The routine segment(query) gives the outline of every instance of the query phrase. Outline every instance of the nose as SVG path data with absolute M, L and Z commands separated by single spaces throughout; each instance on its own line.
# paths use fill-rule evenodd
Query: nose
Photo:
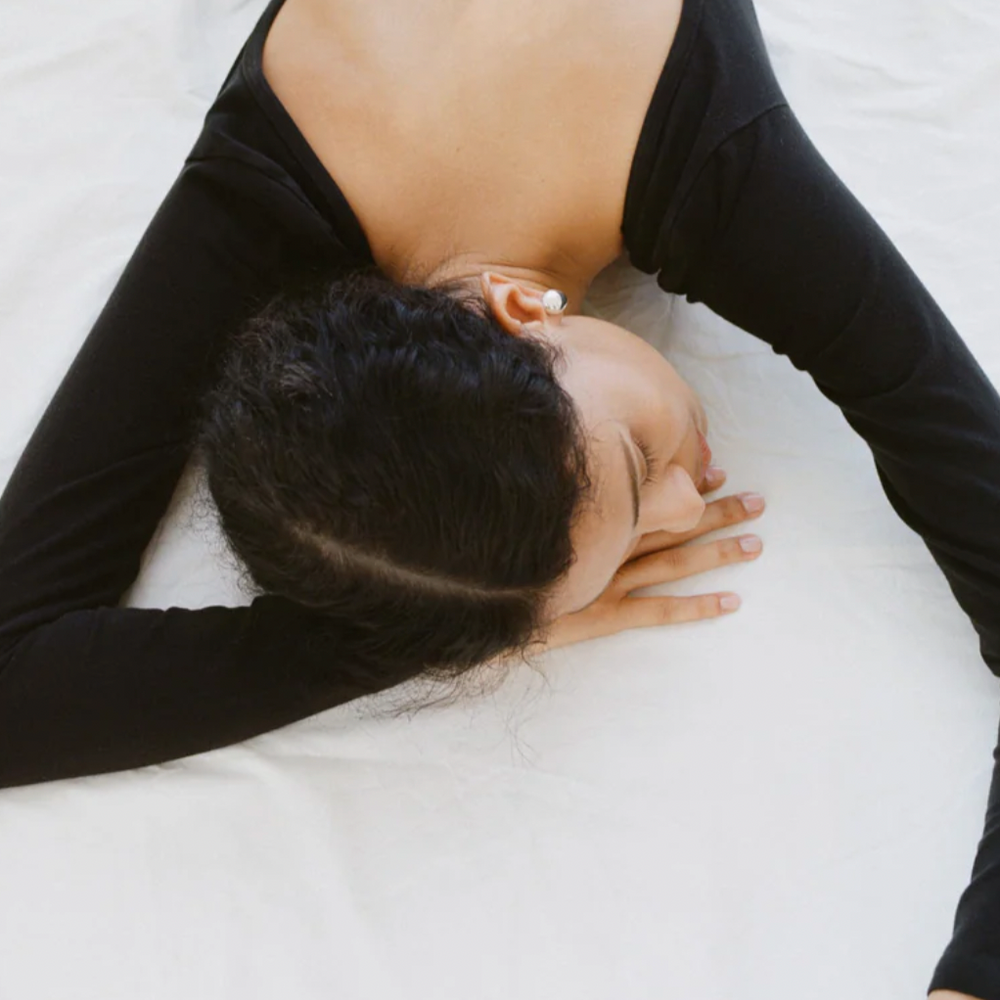
M 677 520 L 675 527 L 667 529 L 677 533 L 689 531 L 693 529 L 700 523 L 707 505 L 703 499 L 699 495 L 697 503 L 692 503 L 689 511 L 686 516 Z
M 661 530 L 675 533 L 679 533 L 691 530 L 700 523 L 707 505 L 688 472 L 679 465 L 671 464 L 661 484 L 660 503 L 655 506 L 655 526 L 647 530 Z

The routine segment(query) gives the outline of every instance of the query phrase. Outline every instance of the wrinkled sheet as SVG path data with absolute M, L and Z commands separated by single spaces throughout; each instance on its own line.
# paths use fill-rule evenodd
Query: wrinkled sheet
M 4 1000 L 274 1000 L 522 1000 L 644 998 L 775 1000 L 921 997 L 949 933 L 980 834 L 1000 708 L 998 684 L 979 658 L 975 635 L 920 540 L 896 518 L 881 492 L 868 449 L 806 377 L 762 344 L 619 263 L 597 281 L 591 306 L 655 342 L 702 394 L 711 420 L 711 445 L 730 476 L 727 492 L 758 488 L 768 499 L 762 559 L 673 585 L 676 594 L 735 589 L 744 608 L 726 619 L 622 634 L 550 654 L 537 670 L 517 669 L 497 692 L 400 715 L 407 691 L 351 704 L 233 748 L 138 771 L 0 792 L 0 997 Z M 8 473 L 198 131 L 200 121 L 264 0 L 2 0 L 0 33 L 0 483 Z M 787 95 L 821 150 L 899 245 L 996 382 L 1000 380 L 1000 248 L 1000 9 L 993 0 L 841 0 L 828 4 L 759 0 L 761 22 Z M 154 544 L 130 601 L 143 607 L 245 602 L 190 476 Z

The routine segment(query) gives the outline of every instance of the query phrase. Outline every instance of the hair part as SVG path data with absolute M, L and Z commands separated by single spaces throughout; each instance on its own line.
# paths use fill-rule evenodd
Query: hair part
M 223 360 L 219 382 L 205 397 L 195 448 L 228 545 L 261 593 L 279 595 L 316 612 L 326 624 L 337 624 L 336 666 L 376 690 L 422 674 L 451 679 L 496 657 L 524 656 L 549 621 L 549 598 L 574 561 L 570 532 L 592 495 L 587 443 L 574 402 L 555 377 L 564 354 L 550 342 L 507 334 L 481 298 L 454 284 L 430 288 L 395 283 L 377 268 L 355 271 L 306 292 L 274 300 L 235 337 Z

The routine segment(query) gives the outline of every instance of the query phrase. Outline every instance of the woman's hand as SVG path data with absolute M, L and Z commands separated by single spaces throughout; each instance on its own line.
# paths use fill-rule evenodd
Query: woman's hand
M 583 610 L 557 618 L 543 638 L 543 651 L 633 628 L 688 622 L 727 614 L 739 607 L 738 595 L 725 592 L 686 597 L 631 597 L 631 591 L 684 578 L 729 564 L 755 560 L 760 554 L 760 540 L 752 535 L 737 536 L 681 548 L 684 543 L 721 528 L 759 517 L 763 510 L 763 499 L 756 494 L 737 494 L 708 503 L 701 520 L 695 528 L 683 533 L 657 532 L 643 536 L 604 592 Z M 713 470 L 701 492 L 706 493 L 719 488 L 726 478 L 722 470 Z M 749 552 L 740 545 L 741 540 L 749 540 Z
M 969 995 L 946 990 L 936 990 L 928 994 L 927 1000 L 979 1000 Z

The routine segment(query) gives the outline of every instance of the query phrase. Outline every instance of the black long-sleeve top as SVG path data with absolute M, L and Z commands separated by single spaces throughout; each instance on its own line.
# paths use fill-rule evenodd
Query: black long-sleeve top
M 282 598 L 260 595 L 246 608 L 144 610 L 119 607 L 187 461 L 198 406 L 229 336 L 292 275 L 329 273 L 374 263 L 365 234 L 346 200 L 269 88 L 260 67 L 264 38 L 283 0 L 272 0 L 208 112 L 202 133 L 20 459 L 0 501 L 0 787 L 141 766 L 228 745 L 368 693 L 344 679 L 336 636 L 322 618 Z M 774 78 L 750 0 L 685 0 L 680 25 L 637 140 L 621 229 L 630 261 L 669 291 L 699 302 L 765 342 L 809 375 L 869 445 L 888 500 L 906 524 L 921 535 L 979 635 L 984 662 L 1000 677 L 1000 397 L 955 330 L 878 225 L 842 184 L 804 134 Z M 972 882 L 960 900 L 953 938 L 930 985 L 1000 1000 L 1000 747 Z

